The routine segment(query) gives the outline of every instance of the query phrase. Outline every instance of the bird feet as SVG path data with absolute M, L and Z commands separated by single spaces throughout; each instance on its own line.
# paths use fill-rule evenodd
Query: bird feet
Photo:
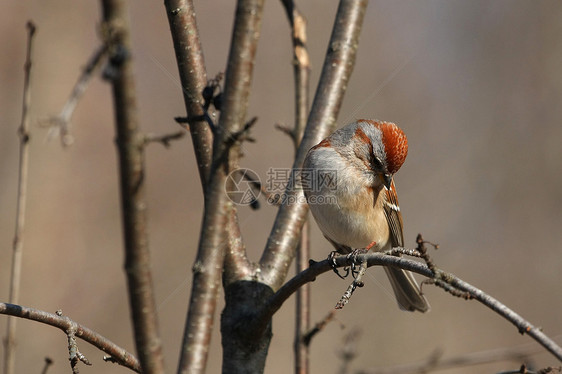
M 355 249 L 353 251 L 346 255 L 347 259 L 352 261 L 350 266 L 343 267 L 344 275 L 340 274 L 338 270 L 335 258 L 340 255 L 337 251 L 333 251 L 329 253 L 328 259 L 334 272 L 342 279 L 346 279 L 350 273 L 355 280 L 359 272 L 358 267 L 360 264 L 357 259 L 358 254 L 359 255 L 367 252 L 375 245 L 375 241 L 365 248 Z
M 340 255 L 337 251 L 333 251 L 329 253 L 328 259 L 332 268 L 332 269 L 336 275 L 342 279 L 346 279 L 350 272 L 349 267 L 344 267 L 343 269 L 346 273 L 342 276 L 338 270 L 336 260 L 334 259 Z
M 358 267 L 361 263 L 356 259 L 358 255 L 366 253 L 372 247 L 374 243 L 370 244 L 367 248 L 355 249 L 349 254 L 348 253 L 347 258 L 352 260 L 350 267 L 351 274 L 354 279 L 356 279 L 359 272 Z

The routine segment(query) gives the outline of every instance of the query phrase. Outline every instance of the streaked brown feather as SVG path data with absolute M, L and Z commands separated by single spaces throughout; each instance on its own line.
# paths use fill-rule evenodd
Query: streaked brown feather
M 393 180 L 391 186 L 390 190 L 385 190 L 385 195 L 386 199 L 383 205 L 385 214 L 390 230 L 390 241 L 392 247 L 404 247 L 403 223 L 402 216 L 399 207 L 395 185 Z

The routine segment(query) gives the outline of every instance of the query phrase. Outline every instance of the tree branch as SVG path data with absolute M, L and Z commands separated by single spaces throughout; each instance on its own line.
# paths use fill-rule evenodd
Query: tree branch
M 31 82 L 31 75 L 33 44 L 33 39 L 36 29 L 33 21 L 28 21 L 27 26 L 28 35 L 27 44 L 26 60 L 24 64 L 24 80 L 23 93 L 22 116 L 18 133 L 20 140 L 20 145 L 18 175 L 18 185 L 17 200 L 15 234 L 14 234 L 9 297 L 10 303 L 17 304 L 19 300 L 19 294 L 21 278 L 21 273 L 23 249 L 23 236 L 25 221 L 25 209 L 27 198 L 27 188 L 29 153 L 29 141 L 30 137 L 29 130 L 29 110 L 31 103 L 31 94 L 30 90 Z M 14 373 L 15 363 L 15 349 L 16 319 L 8 317 L 6 330 L 4 358 L 4 374 L 10 374 Z
M 344 342 L 341 345 L 340 351 L 338 352 L 341 359 L 341 365 L 338 374 L 346 374 L 350 372 L 350 368 L 353 361 L 357 355 L 357 349 L 362 331 L 360 327 L 355 326 L 346 334 Z
M 51 358 L 47 357 L 45 357 L 45 364 L 41 373 L 43 374 L 47 374 L 49 367 L 53 364 L 53 360 Z
M 102 31 L 109 55 L 109 69 L 113 72 L 107 77 L 111 79 L 113 94 L 116 128 L 116 142 L 118 151 L 122 212 L 125 252 L 125 269 L 127 278 L 130 307 L 133 323 L 136 347 L 143 373 L 164 373 L 164 363 L 162 349 L 162 343 L 159 336 L 151 273 L 147 231 L 147 203 L 145 197 L 144 137 L 139 128 L 132 60 L 129 22 L 125 0 L 103 0 L 103 18 Z
M 293 169 L 300 169 L 308 150 L 326 136 L 333 129 L 354 64 L 362 22 L 367 4 L 367 0 L 342 0 L 339 6 L 319 83 L 303 137 L 293 165 Z M 298 203 L 288 205 L 282 205 L 279 210 L 273 227 L 260 262 L 262 273 L 262 279 L 275 290 L 281 286 L 286 276 L 291 262 L 295 255 L 295 251 L 308 208 L 306 204 L 302 203 L 302 191 L 296 191 L 287 189 L 287 195 L 299 195 L 300 199 L 289 199 Z M 293 185 L 290 179 L 288 186 Z
M 190 132 L 198 167 L 203 192 L 206 196 L 211 170 L 213 147 L 213 131 L 206 120 L 205 100 L 202 93 L 207 85 L 207 77 L 203 53 L 201 46 L 193 0 L 166 0 L 164 1 L 175 52 Z M 183 338 L 177 373 L 187 373 L 189 369 L 193 373 L 201 373 L 205 370 L 215 314 L 217 291 L 223 259 L 222 252 L 213 249 L 214 243 L 204 243 L 201 236 L 197 257 L 193 266 L 193 281 L 189 308 Z M 195 302 L 200 297 L 200 306 Z M 206 209 L 205 219 L 209 220 Z M 203 236 L 204 222 L 201 234 Z
M 213 156 L 208 183 L 205 189 L 205 209 L 196 262 L 194 266 L 194 275 L 189 310 L 185 327 L 180 361 L 178 369 L 178 373 L 202 373 L 205 369 L 219 286 L 223 269 L 225 250 L 231 240 L 242 240 L 239 235 L 235 238 L 231 235 L 240 229 L 233 227 L 232 216 L 236 211 L 224 192 L 224 186 L 228 172 L 236 166 L 239 158 L 239 142 L 232 143 L 229 139 L 241 131 L 245 123 L 251 81 L 263 6 L 263 0 L 239 1 L 237 8 L 225 81 L 220 119 L 213 142 Z M 185 4 L 192 9 L 192 4 Z M 238 245 L 234 248 L 244 248 Z
M 472 352 L 446 358 L 442 358 L 443 352 L 440 350 L 433 352 L 425 361 L 421 362 L 398 365 L 390 367 L 382 368 L 366 369 L 358 371 L 357 374 L 409 374 L 426 373 L 433 371 L 464 367 L 509 360 L 520 363 L 525 362 L 528 357 L 535 354 L 543 352 L 543 348 L 533 343 L 527 343 L 527 344 L 511 347 Z
M 307 120 L 309 108 L 309 87 L 310 61 L 308 51 L 306 46 L 307 36 L 307 23 L 305 18 L 294 3 L 294 0 L 281 0 L 286 12 L 291 27 L 293 51 L 293 59 L 295 90 L 295 127 L 289 132 L 297 150 L 303 136 Z
M 64 148 L 73 144 L 74 139 L 70 132 L 71 122 L 71 118 L 80 100 L 93 76 L 93 74 L 101 64 L 107 53 L 107 45 L 103 44 L 102 46 L 98 47 L 90 58 L 85 68 L 84 68 L 71 93 L 59 114 L 41 121 L 40 126 L 49 127 L 49 136 L 52 137 L 58 136 Z
M 165 0 L 164 2 L 172 37 L 180 79 L 183 90 L 183 95 L 189 127 L 202 185 L 205 191 L 209 175 L 212 159 L 212 150 L 213 134 L 205 118 L 204 99 L 202 93 L 207 84 L 207 77 L 203 53 L 200 42 L 198 29 L 195 16 L 195 11 L 192 0 Z
M 361 262 L 366 261 L 368 266 L 392 266 L 417 273 L 431 279 L 442 281 L 458 290 L 468 293 L 472 299 L 477 300 L 516 326 L 521 334 L 527 334 L 540 344 L 562 362 L 562 348 L 546 335 L 537 327 L 533 325 L 518 314 L 488 294 L 453 275 L 437 268 L 433 271 L 426 265 L 416 261 L 382 253 L 376 252 L 356 256 L 356 261 Z M 298 274 L 286 283 L 269 299 L 262 313 L 256 321 L 256 329 L 262 328 L 273 315 L 292 294 L 305 283 L 313 281 L 319 275 L 332 269 L 330 260 L 324 260 L 320 262 L 312 262 L 308 269 Z M 337 267 L 351 266 L 353 258 L 346 256 L 340 256 L 333 259 Z
M 171 142 L 183 138 L 185 134 L 184 130 L 178 131 L 173 133 L 161 135 L 151 134 L 145 134 L 144 144 L 152 143 L 156 142 L 157 143 L 161 143 L 165 148 L 169 148 L 171 146 Z
M 282 0 L 291 28 L 293 51 L 294 80 L 295 88 L 295 116 L 294 127 L 288 131 L 296 151 L 301 143 L 307 119 L 309 107 L 309 84 L 310 62 L 306 45 L 307 35 L 307 23 L 305 18 L 299 10 L 293 0 Z M 295 373 L 300 374 L 309 373 L 309 345 L 304 343 L 304 335 L 310 330 L 310 285 L 306 284 L 297 291 L 296 299 L 295 334 L 294 344 L 295 360 Z M 305 221 L 302 228 L 299 242 L 297 246 L 296 267 L 297 273 L 306 269 L 307 262 L 310 257 L 309 224 Z
M 28 319 L 56 327 L 66 333 L 71 330 L 75 330 L 75 336 L 91 344 L 106 353 L 110 355 L 115 362 L 136 372 L 141 372 L 140 364 L 136 357 L 101 335 L 78 323 L 65 316 L 62 316 L 23 306 L 5 303 L 0 303 L 0 314 L 4 314 L 16 317 Z
M 246 122 L 246 117 L 255 58 L 260 32 L 263 7 L 263 0 L 239 0 L 237 6 L 234 27 L 225 78 L 225 89 L 223 93 L 222 108 L 218 131 L 223 140 L 219 142 L 215 141 L 215 151 L 219 159 L 226 149 L 230 150 L 226 162 L 229 171 L 236 170 L 240 156 L 240 142 L 236 141 L 232 148 L 229 143 L 236 137 L 243 133 L 246 125 L 253 122 Z M 225 287 L 242 279 L 250 279 L 255 273 L 254 268 L 247 259 L 245 249 L 237 219 L 235 206 L 232 206 L 229 215 L 229 220 L 227 229 L 229 246 L 223 276 L 223 283 Z

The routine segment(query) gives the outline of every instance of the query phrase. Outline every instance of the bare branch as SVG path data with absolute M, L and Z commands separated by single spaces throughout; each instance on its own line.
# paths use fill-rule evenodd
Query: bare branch
M 53 364 L 53 360 L 51 358 L 47 357 L 45 357 L 45 364 L 41 373 L 42 374 L 47 374 L 49 367 Z
M 179 140 L 185 136 L 185 131 L 179 131 L 169 134 L 160 135 L 152 134 L 146 134 L 145 137 L 145 144 L 151 143 L 152 142 L 161 143 L 165 148 L 169 148 L 171 146 L 171 142 L 175 140 Z
M 213 148 L 213 134 L 212 129 L 207 121 L 206 104 L 203 94 L 207 86 L 207 75 L 201 46 L 194 5 L 192 0 L 166 0 L 164 1 L 174 47 L 187 115 L 187 120 L 196 157 L 202 187 L 206 197 L 211 171 Z M 218 287 L 220 283 L 220 274 L 223 264 L 224 252 L 214 247 L 222 245 L 222 237 L 214 234 L 216 241 L 200 242 L 197 257 L 193 266 L 194 274 L 189 309 L 185 327 L 177 373 L 186 373 L 189 369 L 193 373 L 201 373 L 205 370 L 213 325 Z M 216 219 L 224 224 L 222 215 Z M 214 206 L 216 212 L 220 206 Z M 207 222 L 211 219 L 206 215 Z M 200 240 L 204 237 L 202 231 Z
M 354 327 L 346 334 L 344 342 L 342 346 L 340 354 L 341 358 L 341 366 L 338 374 L 348 374 L 350 366 L 353 360 L 357 355 L 357 348 L 361 334 L 361 329 L 358 327 Z
M 406 364 L 383 368 L 366 369 L 358 371 L 357 374 L 411 374 L 456 368 L 479 365 L 489 363 L 503 361 L 526 362 L 529 356 L 543 352 L 543 348 L 534 343 L 527 343 L 527 344 L 511 347 L 494 349 L 463 354 L 446 358 L 442 357 L 444 352 L 437 350 L 430 355 L 427 359 L 421 362 Z
M 309 107 L 309 84 L 310 62 L 306 45 L 307 35 L 307 26 L 306 19 L 299 10 L 293 0 L 281 0 L 291 27 L 291 36 L 293 48 L 293 56 L 295 91 L 295 123 L 292 129 L 276 124 L 277 128 L 289 135 L 296 151 L 300 145 L 306 124 Z M 308 283 L 297 291 L 296 304 L 294 351 L 295 351 L 295 373 L 304 374 L 309 373 L 309 345 L 304 343 L 304 335 L 310 328 L 310 287 Z M 295 264 L 297 273 L 305 269 L 307 265 L 307 261 L 310 257 L 309 224 L 304 222 L 297 248 L 296 264 Z
M 261 22 L 263 0 L 255 1 L 239 1 L 237 8 L 227 69 L 225 77 L 225 87 L 220 105 L 221 115 L 213 143 L 213 157 L 205 190 L 205 209 L 196 262 L 188 315 L 186 323 L 178 372 L 200 373 L 205 370 L 209 343 L 217 297 L 224 261 L 225 249 L 229 246 L 229 255 L 234 252 L 244 258 L 243 247 L 235 215 L 235 210 L 224 191 L 224 183 L 229 171 L 236 167 L 239 156 L 239 142 L 228 142 L 233 134 L 238 134 L 244 127 L 255 55 Z M 184 21 L 178 19 L 194 37 L 197 49 L 198 37 L 192 1 L 166 3 L 169 18 L 180 16 L 185 17 Z M 243 261 L 228 261 L 234 266 L 225 269 L 225 282 L 247 272 L 236 268 L 248 264 Z M 172 34 L 179 33 L 175 38 L 179 38 L 183 32 L 172 27 Z M 237 244 L 230 246 L 228 242 Z M 171 10 L 172 5 L 177 6 Z
M 127 277 L 130 306 L 134 330 L 136 347 L 143 373 L 164 373 L 164 364 L 161 341 L 158 330 L 157 313 L 153 290 L 147 232 L 147 203 L 145 197 L 144 137 L 139 128 L 133 67 L 131 55 L 131 40 L 127 4 L 125 0 L 103 0 L 103 19 L 102 30 L 109 55 L 110 74 L 113 93 L 119 163 L 121 197 L 125 251 L 125 268 Z
M 305 344 L 304 339 L 304 335 L 310 328 L 310 284 L 308 283 L 299 288 L 297 292 L 296 299 L 296 315 L 294 348 L 295 352 L 295 372 L 305 374 L 310 372 L 309 366 L 309 344 Z M 301 232 L 301 237 L 297 249 L 296 264 L 296 272 L 298 273 L 306 269 L 307 263 L 310 256 L 310 227 L 309 222 L 305 222 Z
M 339 6 L 321 76 L 302 141 L 300 145 L 293 166 L 294 170 L 300 168 L 309 149 L 327 135 L 333 129 L 354 64 L 358 41 L 364 15 L 368 1 L 342 0 Z M 299 203 L 288 205 L 281 205 L 260 262 L 262 270 L 262 279 L 275 290 L 281 286 L 287 274 L 291 262 L 295 255 L 295 251 L 308 208 L 307 204 L 301 203 L 302 199 L 290 199 Z M 288 189 L 286 193 L 290 195 L 298 194 L 302 195 L 302 191 L 292 191 Z M 289 186 L 293 185 L 289 180 Z
M 309 346 L 313 338 L 320 332 L 324 329 L 327 324 L 333 320 L 336 314 L 337 310 L 334 309 L 329 312 L 323 319 L 315 324 L 313 328 L 308 331 L 302 336 L 303 344 Z
M 309 85 L 310 61 L 308 51 L 306 46 L 307 36 L 307 23 L 305 18 L 294 3 L 294 0 L 281 0 L 286 12 L 291 27 L 293 50 L 294 80 L 295 82 L 295 125 L 293 129 L 288 132 L 293 140 L 296 149 L 298 147 L 303 136 L 309 109 Z
M 140 372 L 140 365 L 136 357 L 101 335 L 78 323 L 65 316 L 54 314 L 23 306 L 5 303 L 0 303 L 0 314 L 4 314 L 16 317 L 23 318 L 39 322 L 58 328 L 66 333 L 71 330 L 75 331 L 75 336 L 91 344 L 111 356 L 115 362 L 136 372 Z
M 391 266 L 414 272 L 429 278 L 438 279 L 459 290 L 470 294 L 471 298 L 477 300 L 516 326 L 520 334 L 527 334 L 540 344 L 562 362 L 562 348 L 546 335 L 540 329 L 524 319 L 518 314 L 488 294 L 453 275 L 437 268 L 433 271 L 426 265 L 416 261 L 389 255 L 382 253 L 376 252 L 357 256 L 355 260 L 350 256 L 340 256 L 333 259 L 319 262 L 312 262 L 308 269 L 300 273 L 287 282 L 269 299 L 264 310 L 255 323 L 257 329 L 261 328 L 281 306 L 285 300 L 304 284 L 312 281 L 319 275 L 332 269 L 332 264 L 338 267 L 350 266 L 354 261 L 366 262 L 369 267 L 374 265 Z
M 182 89 L 189 127 L 201 181 L 204 191 L 207 184 L 211 167 L 213 134 L 205 118 L 205 114 L 203 92 L 207 84 L 207 77 L 202 49 L 200 42 L 198 29 L 195 16 L 195 11 L 192 0 L 165 0 L 164 2 L 171 32 Z
M 29 161 L 29 142 L 30 138 L 29 129 L 29 109 L 31 105 L 31 94 L 30 90 L 31 82 L 31 75 L 33 44 L 33 39 L 36 29 L 33 21 L 28 21 L 27 26 L 28 35 L 27 44 L 26 60 L 24 64 L 24 79 L 22 113 L 21 123 L 18 129 L 18 133 L 20 140 L 20 145 L 18 175 L 18 185 L 15 232 L 13 243 L 9 298 L 10 303 L 18 304 L 19 300 L 23 248 L 25 217 L 25 210 L 27 198 L 28 165 Z M 14 373 L 15 363 L 15 350 L 16 318 L 9 317 L 7 321 L 6 337 L 4 342 L 5 346 L 4 357 L 4 374 L 10 374 Z
M 470 293 L 472 297 L 488 307 L 509 321 L 516 326 L 520 334 L 527 334 L 540 344 L 561 361 L 562 361 L 562 348 L 544 334 L 540 328 L 533 325 L 518 314 L 491 296 L 479 289 L 450 274 L 440 271 L 438 274 L 438 278 L 458 289 Z
M 76 325 L 72 324 L 66 331 L 68 341 L 69 359 L 71 367 L 73 374 L 78 374 L 79 372 L 78 365 L 77 367 L 78 362 L 82 362 L 90 367 L 92 365 L 90 361 L 79 351 L 75 336 L 76 332 Z M 56 315 L 62 317 L 63 315 L 61 310 L 56 312 Z
M 256 120 L 245 121 L 250 91 L 250 87 L 257 45 L 260 33 L 263 4 L 263 0 L 239 0 L 237 6 L 234 27 L 225 78 L 225 89 L 221 96 L 221 116 L 217 135 L 225 139 L 221 142 L 215 141 L 215 154 L 220 162 L 225 152 L 217 147 L 223 147 L 227 149 L 231 149 L 226 162 L 229 171 L 238 168 L 238 160 L 241 155 L 238 139 L 241 135 L 244 138 Z M 241 235 L 236 216 L 236 211 L 234 205 L 229 215 L 228 234 L 228 240 L 230 244 L 224 270 L 223 283 L 226 287 L 233 282 L 243 279 L 248 279 L 254 276 L 255 270 L 246 259 L 245 247 Z
M 361 262 L 360 269 L 358 273 L 354 278 L 352 282 L 340 299 L 336 305 L 334 309 L 342 309 L 349 301 L 356 288 L 365 286 L 362 279 L 366 272 L 367 266 L 366 262 Z M 354 271 L 352 268 L 352 274 Z
M 207 78 L 203 54 L 200 41 L 193 0 L 164 0 L 169 23 L 182 87 L 188 122 L 203 190 L 206 196 L 211 170 L 213 147 L 213 135 L 212 130 L 206 120 L 205 100 L 203 94 L 207 84 Z M 223 260 L 223 252 L 212 247 L 217 243 L 204 243 L 200 242 L 198 254 L 193 267 L 194 274 L 190 304 L 184 332 L 180 358 L 178 366 L 178 373 L 186 373 L 189 367 L 192 373 L 199 373 L 204 372 L 206 365 L 216 305 L 217 292 Z M 216 241 L 220 244 L 221 238 L 217 237 Z M 194 303 L 199 297 L 199 304 Z M 222 221 L 222 216 L 217 218 Z
M 68 99 L 64 105 L 62 111 L 57 115 L 40 121 L 40 126 L 49 128 L 49 137 L 59 137 L 61 142 L 64 147 L 72 145 L 74 139 L 70 132 L 71 122 L 71 118 L 76 108 L 79 101 L 83 95 L 96 70 L 97 70 L 107 53 L 107 45 L 104 44 L 95 50 L 75 85 Z

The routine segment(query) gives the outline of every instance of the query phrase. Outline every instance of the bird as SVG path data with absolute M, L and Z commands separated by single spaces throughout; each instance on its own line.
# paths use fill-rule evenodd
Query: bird
M 321 232 L 340 254 L 348 254 L 358 249 L 381 251 L 404 246 L 403 221 L 393 177 L 405 161 L 408 151 L 408 141 L 403 131 L 395 123 L 377 120 L 360 119 L 355 122 L 347 125 L 336 131 L 309 150 L 303 163 L 303 191 L 311 212 Z M 426 312 L 431 308 L 411 273 L 402 269 L 388 266 L 384 267 L 399 306 L 401 310 Z

